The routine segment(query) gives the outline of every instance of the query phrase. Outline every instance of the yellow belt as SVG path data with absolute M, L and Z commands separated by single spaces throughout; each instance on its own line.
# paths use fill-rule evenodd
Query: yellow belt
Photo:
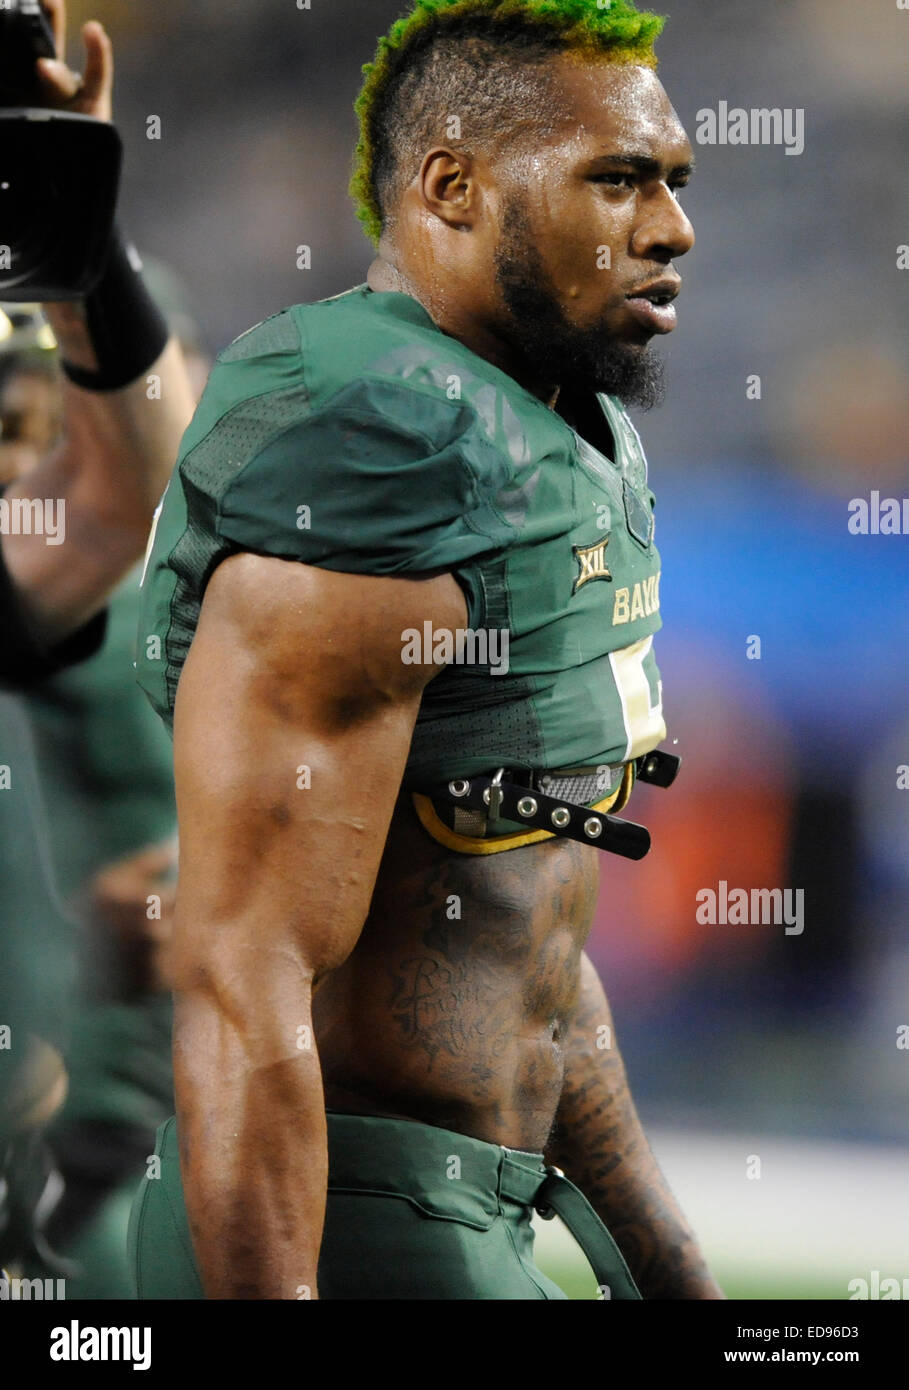
M 487 855 L 503 852 L 558 837 L 554 832 L 544 830 L 518 831 L 488 838 L 461 835 L 450 828 L 439 816 L 431 799 L 424 794 L 412 793 L 415 812 L 423 827 L 432 838 L 447 848 L 460 853 L 475 855 Z M 627 763 L 618 789 L 607 797 L 591 805 L 590 809 L 601 813 L 621 811 L 628 803 L 635 780 L 634 763 Z

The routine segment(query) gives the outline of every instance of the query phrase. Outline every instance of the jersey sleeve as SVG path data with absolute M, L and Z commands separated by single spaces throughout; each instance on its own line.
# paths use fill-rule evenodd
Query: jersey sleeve
M 192 642 L 209 579 L 221 562 L 244 551 L 342 572 L 382 577 L 452 572 L 466 594 L 470 627 L 484 626 L 488 600 L 479 570 L 484 558 L 508 548 L 519 534 L 522 514 L 520 469 L 467 399 L 451 399 L 445 384 L 410 380 L 368 363 L 347 364 L 343 347 L 317 340 L 308 348 L 291 309 L 250 330 L 220 355 L 182 444 L 177 465 L 155 521 L 146 561 L 137 668 L 139 680 L 163 718 L 170 718 L 180 673 Z
M 320 410 L 290 426 L 251 460 L 224 494 L 218 523 L 221 536 L 235 546 L 296 559 L 317 566 L 357 573 L 385 575 L 453 568 L 508 542 L 514 533 L 500 506 L 509 481 L 509 464 L 477 430 L 472 411 L 397 383 L 357 381 L 342 390 Z

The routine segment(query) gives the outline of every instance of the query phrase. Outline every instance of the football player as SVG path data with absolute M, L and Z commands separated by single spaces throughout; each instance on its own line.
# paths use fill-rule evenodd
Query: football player
M 660 625 L 659 561 L 645 457 L 625 406 L 656 403 L 661 377 L 651 340 L 674 329 L 679 260 L 694 243 L 679 197 L 693 163 L 689 141 L 654 70 L 659 19 L 618 0 L 420 0 L 381 42 L 358 105 L 362 133 L 353 190 L 378 251 L 365 283 L 329 301 L 287 309 L 251 330 L 220 355 L 162 506 L 147 568 L 139 678 L 174 733 L 181 857 L 175 932 L 177 1117 L 159 1132 L 157 1172 L 144 1182 L 132 1216 L 139 1296 L 283 1299 L 557 1299 L 565 1296 L 533 1263 L 532 1211 L 559 1212 L 586 1251 L 605 1297 L 706 1299 L 722 1297 L 649 1149 L 633 1106 L 604 988 L 585 952 L 605 850 L 641 856 L 647 832 L 618 816 L 638 775 L 667 783 L 672 775 L 652 638 Z

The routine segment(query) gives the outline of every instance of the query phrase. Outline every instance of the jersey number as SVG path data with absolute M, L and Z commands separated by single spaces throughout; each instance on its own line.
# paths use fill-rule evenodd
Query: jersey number
M 662 706 L 662 686 L 652 652 L 652 635 L 626 648 L 610 654 L 610 661 L 622 709 L 624 724 L 628 741 L 624 761 L 632 760 L 651 750 L 666 738 L 666 729 Z

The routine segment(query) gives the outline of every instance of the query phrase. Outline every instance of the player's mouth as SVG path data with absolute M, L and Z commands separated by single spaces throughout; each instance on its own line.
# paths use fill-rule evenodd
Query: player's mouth
M 660 334 L 672 332 L 678 322 L 674 301 L 680 292 L 682 281 L 676 277 L 664 277 L 658 281 L 642 286 L 626 297 L 626 304 L 633 318 L 646 332 Z

